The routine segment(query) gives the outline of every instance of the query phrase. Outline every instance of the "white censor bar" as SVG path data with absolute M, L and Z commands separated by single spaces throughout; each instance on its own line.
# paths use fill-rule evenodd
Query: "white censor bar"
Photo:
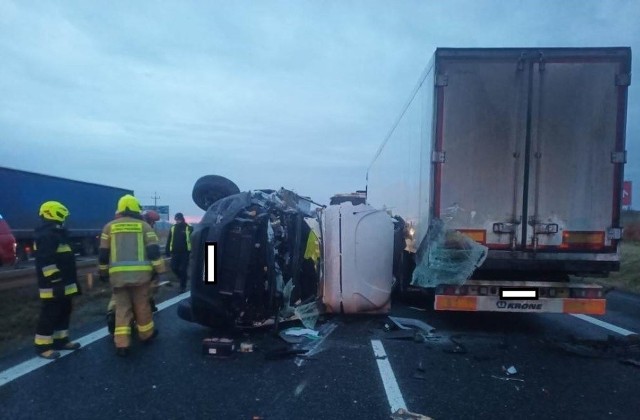
M 517 300 L 517 299 L 526 300 L 538 300 L 538 290 L 535 288 L 510 288 L 508 289 L 500 289 L 500 298 L 504 300 L 512 299 Z
M 215 284 L 216 282 L 217 251 L 217 242 L 205 242 L 205 274 L 204 278 L 206 284 Z

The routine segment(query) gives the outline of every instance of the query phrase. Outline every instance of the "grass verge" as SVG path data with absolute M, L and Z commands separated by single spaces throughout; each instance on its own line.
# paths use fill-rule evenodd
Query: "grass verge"
M 610 273 L 609 278 L 596 278 L 587 280 L 606 286 L 610 286 L 625 291 L 640 293 L 640 241 L 626 241 L 621 243 L 620 250 L 620 255 L 621 267 L 619 272 Z

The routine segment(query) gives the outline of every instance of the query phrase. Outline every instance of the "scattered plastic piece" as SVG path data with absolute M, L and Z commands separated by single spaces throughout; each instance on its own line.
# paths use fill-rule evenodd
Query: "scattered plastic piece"
M 432 418 L 421 414 L 410 412 L 406 409 L 400 408 L 395 412 L 391 414 L 391 419 L 396 420 L 433 420 Z
M 318 337 L 319 332 L 318 331 L 306 328 L 293 327 L 288 329 L 284 330 L 284 334 L 292 336 L 306 336 L 311 338 L 312 337 Z
M 492 378 L 501 380 L 506 381 L 511 381 L 526 382 L 522 379 L 507 377 L 500 377 L 493 375 L 491 375 Z
M 417 328 L 423 331 L 424 333 L 429 334 L 433 333 L 436 329 L 433 327 L 420 320 L 415 319 L 411 318 L 406 318 L 389 316 L 388 318 L 399 328 L 404 330 L 412 328 Z
M 517 373 L 517 369 L 514 366 L 510 366 L 510 367 L 506 369 L 506 373 L 509 375 L 513 375 Z
M 618 361 L 623 364 L 635 366 L 640 368 L 640 360 L 628 359 L 622 359 Z

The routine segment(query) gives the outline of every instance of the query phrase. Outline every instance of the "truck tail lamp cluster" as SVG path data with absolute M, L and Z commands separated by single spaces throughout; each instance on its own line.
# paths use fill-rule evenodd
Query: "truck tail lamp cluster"
M 475 241 L 481 244 L 486 244 L 486 231 L 482 229 L 458 229 L 457 231 Z
M 592 249 L 594 250 L 603 248 L 605 244 L 605 231 L 564 231 L 562 234 L 562 243 L 560 246 L 561 249 Z

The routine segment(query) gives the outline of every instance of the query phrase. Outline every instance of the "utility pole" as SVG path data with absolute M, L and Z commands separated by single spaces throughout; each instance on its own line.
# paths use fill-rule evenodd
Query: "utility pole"
M 157 211 L 157 200 L 161 198 L 162 197 L 157 196 L 157 192 L 154 192 L 154 196 L 152 197 L 151 197 L 154 201 L 154 206 L 156 209 Z

